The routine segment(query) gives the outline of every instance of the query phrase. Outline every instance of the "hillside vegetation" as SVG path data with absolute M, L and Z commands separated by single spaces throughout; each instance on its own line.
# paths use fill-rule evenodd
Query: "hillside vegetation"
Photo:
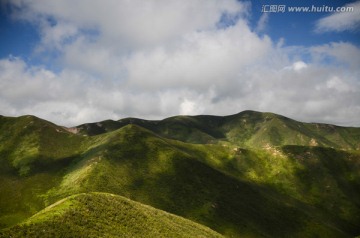
M 119 195 L 182 217 L 206 226 L 224 236 L 229 237 L 352 237 L 360 234 L 360 128 L 349 128 L 323 124 L 301 123 L 275 114 L 246 111 L 235 115 L 225 117 L 209 116 L 180 116 L 157 121 L 150 121 L 132 118 L 86 124 L 73 128 L 64 128 L 32 116 L 25 116 L 16 118 L 0 117 L 0 227 L 14 234 L 27 233 L 65 218 L 56 214 L 71 214 L 66 206 L 50 206 L 56 204 L 79 203 L 84 196 L 93 201 L 91 208 L 106 214 L 108 210 L 96 199 L 104 200 L 104 205 L 110 199 L 125 199 L 114 195 Z M 90 221 L 98 221 L 97 229 L 111 236 L 118 236 L 108 232 L 105 217 L 92 214 Z M 80 232 L 77 221 L 86 204 L 71 219 L 66 215 L 68 231 Z M 189 221 L 184 219 L 185 224 L 177 225 L 171 223 L 174 229 L 171 234 L 185 234 L 181 227 L 186 227 Z M 91 230 L 83 235 L 97 236 L 97 231 Z M 144 228 L 140 233 L 155 237 Z M 138 224 L 144 223 L 140 215 Z M 46 217 L 38 223 L 38 217 Z M 53 220 L 51 213 L 58 217 Z M 156 232 L 158 227 L 152 223 Z
M 171 237 L 196 238 L 200 237 L 215 238 L 221 238 L 222 236 L 208 228 L 185 219 L 165 212 L 130 200 L 123 197 L 110 194 L 100 193 L 84 194 L 74 195 L 62 200 L 51 206 L 46 208 L 28 219 L 25 223 L 0 231 L 0 236 L 5 237 L 112 237 L 137 237 L 141 238 L 152 237 Z
M 150 121 L 141 119 L 131 118 L 122 119 L 118 121 L 107 120 L 102 122 L 85 124 L 77 127 L 82 134 L 91 135 L 96 135 L 115 130 L 129 124 L 134 124 L 150 130 L 163 137 L 193 143 L 207 144 L 225 141 L 233 143 L 242 147 L 258 148 L 262 148 L 269 145 L 274 146 L 292 145 L 305 146 L 319 146 L 350 150 L 360 150 L 360 128 L 346 127 L 341 127 L 327 124 L 311 123 L 304 123 L 293 120 L 289 118 L 271 113 L 263 113 L 252 111 L 245 111 L 234 115 L 221 117 L 222 116 L 177 116 L 158 121 Z

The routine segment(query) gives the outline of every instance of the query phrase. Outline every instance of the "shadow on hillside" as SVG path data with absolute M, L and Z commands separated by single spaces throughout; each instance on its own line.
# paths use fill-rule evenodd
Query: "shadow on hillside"
M 277 193 L 269 187 L 259 185 L 238 180 L 222 173 L 192 158 L 186 153 L 159 139 L 155 139 L 144 136 L 139 140 L 134 141 L 130 138 L 125 145 L 117 145 L 107 148 L 108 152 L 106 157 L 116 164 L 111 170 L 125 171 L 132 178 L 122 184 L 122 187 L 117 189 L 117 193 L 138 201 L 187 218 L 205 225 L 223 234 L 236 236 L 240 234 L 270 237 L 291 237 L 302 234 L 317 235 L 324 231 L 339 237 L 347 237 L 347 235 L 326 224 L 320 220 L 314 219 L 312 215 L 302 210 L 303 207 L 285 195 Z M 101 191 L 114 192 L 114 190 L 106 188 L 106 183 L 102 183 Z

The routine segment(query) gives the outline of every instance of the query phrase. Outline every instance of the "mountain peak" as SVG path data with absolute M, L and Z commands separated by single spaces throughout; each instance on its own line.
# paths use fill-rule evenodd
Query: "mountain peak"
M 115 121 L 105 121 L 98 123 L 91 123 L 82 125 L 78 127 L 81 133 L 88 135 L 96 135 L 116 130 L 129 124 L 136 125 L 147 129 L 163 137 L 193 143 L 218 143 L 221 141 L 227 141 L 237 144 L 242 147 L 247 147 L 262 148 L 267 145 L 278 146 L 291 145 L 316 146 L 332 147 L 342 149 L 359 149 L 360 128 L 356 128 L 336 127 L 336 126 L 314 123 L 305 123 L 293 120 L 284 116 L 268 112 L 260 112 L 248 110 L 239 113 L 227 116 L 198 115 L 196 116 L 175 116 L 157 121 L 152 121 L 135 118 L 126 118 Z
M 296 237 L 319 236 L 334 237 L 352 237 L 359 234 L 359 229 L 353 224 L 359 224 L 360 216 L 359 198 L 360 194 L 359 168 L 360 154 L 360 129 L 299 122 L 275 114 L 246 111 L 234 115 L 226 116 L 199 115 L 195 116 L 177 116 L 158 121 L 128 118 L 117 121 L 109 120 L 81 125 L 74 128 L 79 132 L 74 134 L 61 127 L 36 117 L 26 116 L 16 118 L 0 117 L 0 228 L 19 224 L 11 228 L 0 231 L 0 236 L 23 236 L 27 231 L 44 237 L 43 231 L 52 232 L 46 235 L 66 234 L 70 237 L 80 234 L 84 236 L 119 235 L 110 233 L 124 226 L 129 230 L 133 224 L 138 225 L 134 230 L 141 237 L 156 225 L 152 220 L 156 214 L 163 214 L 160 209 L 199 223 L 229 237 Z M 133 208 L 140 208 L 136 204 L 129 202 L 131 208 L 126 207 L 123 219 L 117 220 L 122 209 L 113 209 L 115 203 L 123 204 L 124 199 L 115 196 L 119 195 L 157 208 L 151 216 L 145 216 L 150 212 L 138 213 Z M 182 223 L 189 232 L 196 224 Z M 175 234 L 188 234 L 180 228 Z M 104 192 L 112 194 L 94 194 L 90 192 Z M 201 233 L 205 238 L 211 235 Z

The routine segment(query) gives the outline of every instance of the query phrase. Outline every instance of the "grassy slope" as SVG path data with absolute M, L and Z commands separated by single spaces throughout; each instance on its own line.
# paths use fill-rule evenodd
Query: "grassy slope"
M 71 196 L 51 206 L 46 208 L 29 219 L 25 223 L 0 232 L 0 237 L 139 237 L 143 238 L 150 237 L 209 237 L 224 237 L 208 228 L 185 219 L 165 212 L 130 200 L 123 197 L 110 194 L 100 193 L 90 193 Z
M 264 236 L 285 237 L 291 234 L 292 237 L 314 234 L 328 233 L 328 236 L 341 237 L 347 237 L 346 232 L 354 232 L 353 227 L 343 226 L 341 222 L 325 218 L 321 212 L 308 206 L 304 203 L 298 203 L 288 196 L 271 190 L 268 184 L 249 183 L 239 177 L 229 176 L 231 169 L 222 161 L 230 161 L 235 158 L 228 157 L 228 149 L 217 145 L 199 146 L 164 139 L 135 125 L 130 125 L 118 130 L 107 134 L 106 146 L 98 145 L 104 149 L 91 159 L 87 158 L 79 162 L 70 173 L 66 175 L 60 186 L 50 191 L 48 197 L 54 201 L 71 194 L 80 192 L 99 191 L 119 194 L 204 224 L 221 233 L 230 236 Z M 346 230 L 345 234 L 337 229 Z
M 101 135 L 97 138 L 90 138 L 72 134 L 63 128 L 33 116 L 24 116 L 16 118 L 6 117 L 0 116 L 0 160 L 1 164 L 0 171 L 0 227 L 4 227 L 12 225 L 32 215 L 49 204 L 46 194 L 48 190 L 60 184 L 69 167 L 77 161 L 84 157 L 85 151 L 87 156 L 92 156 L 92 147 L 101 140 Z
M 96 135 L 118 129 L 129 124 L 135 124 L 148 129 L 164 137 L 192 143 L 214 143 L 225 140 L 243 147 L 254 148 L 262 148 L 268 145 L 275 146 L 292 145 L 333 147 L 339 149 L 356 150 L 360 150 L 360 128 L 342 127 L 332 125 L 313 123 L 303 123 L 278 115 L 271 113 L 262 113 L 251 111 L 245 111 L 238 114 L 223 117 L 217 116 L 178 116 L 165 119 L 161 121 L 150 121 L 133 118 L 128 118 L 117 121 L 110 120 L 98 123 L 91 123 L 82 125 L 78 127 L 83 134 Z
M 359 155 L 355 153 L 317 147 L 286 146 L 282 147 L 267 146 L 264 150 L 240 149 L 238 143 L 222 142 L 217 145 L 197 144 L 189 144 L 162 138 L 135 125 L 127 125 L 130 120 L 131 124 L 142 124 L 158 134 L 166 134 L 159 125 L 163 122 L 128 119 L 122 120 L 123 128 L 114 130 L 118 124 L 110 121 L 102 123 L 107 125 L 109 133 L 100 133 L 96 136 L 88 137 L 70 134 L 62 128 L 33 117 L 22 117 L 15 120 L 8 118 L 1 118 L 2 133 L 0 139 L 4 146 L 0 150 L 2 162 L 7 161 L 1 166 L 2 173 L 0 177 L 0 209 L 3 226 L 14 224 L 31 215 L 57 200 L 79 192 L 99 191 L 115 193 L 191 219 L 229 236 L 268 236 L 279 237 L 284 236 L 301 237 L 313 234 L 325 234 L 336 237 L 355 235 L 360 233 L 354 225 L 359 224 L 359 177 Z M 236 115 L 226 118 L 203 116 L 193 117 L 178 117 L 167 119 L 168 136 L 176 132 L 179 137 L 185 137 L 190 134 L 191 141 L 203 140 L 208 142 L 240 127 L 238 123 L 243 116 Z M 236 137 L 226 136 L 235 142 L 242 135 L 245 141 L 252 141 L 247 136 L 259 130 L 249 126 Z M 185 129 L 190 124 L 197 125 L 195 129 L 190 127 L 189 131 L 177 127 L 177 119 Z M 356 135 L 357 131 L 346 127 L 344 132 Z M 263 117 L 255 118 L 253 122 L 261 122 Z M 18 165 L 15 160 L 21 161 Z M 203 126 L 200 122 L 206 122 Z
M 0 227 L 4 227 L 15 224 L 32 215 L 49 204 L 45 200 L 47 191 L 60 183 L 69 166 L 81 156 L 83 152 L 89 148 L 90 138 L 74 135 L 61 127 L 33 116 L 24 116 L 16 118 L 6 117 L 0 116 L 0 190 L 1 194 L 0 199 Z

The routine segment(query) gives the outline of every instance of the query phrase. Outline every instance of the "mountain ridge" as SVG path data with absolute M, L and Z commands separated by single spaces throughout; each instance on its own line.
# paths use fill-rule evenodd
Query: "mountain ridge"
M 272 113 L 263 113 L 252 111 L 244 111 L 239 113 L 227 116 L 200 115 L 196 116 L 177 116 L 166 118 L 162 120 L 147 120 L 135 118 L 129 118 L 121 119 L 117 121 L 109 120 L 93 123 L 84 124 L 74 127 L 78 129 L 80 134 L 89 135 L 97 135 L 121 128 L 125 125 L 132 124 L 136 124 L 152 131 L 166 138 L 179 140 L 192 143 L 215 143 L 222 140 L 226 140 L 244 147 L 252 147 L 259 148 L 264 147 L 268 144 L 275 146 L 290 145 L 319 146 L 330 147 L 349 150 L 360 150 L 360 129 L 356 127 L 347 127 L 318 123 L 307 123 L 301 122 L 279 115 Z M 289 138 L 289 134 L 293 134 L 290 141 L 281 141 L 283 136 Z M 242 134 L 242 138 L 236 137 Z M 353 130 L 353 134 L 348 132 Z
M 359 128 L 340 128 L 329 125 L 322 126 L 310 125 L 272 114 L 245 112 L 226 117 L 208 116 L 179 116 L 156 121 L 129 118 L 119 122 L 109 121 L 80 126 L 76 132 L 35 117 L 25 116 L 16 118 L 0 117 L 0 223 L 0 229 L 13 226 L 29 219 L 32 215 L 62 199 L 81 193 L 103 192 L 121 196 L 171 213 L 208 227 L 226 237 L 306 237 L 324 234 L 328 237 L 352 237 L 360 234 L 357 224 L 360 224 L 360 152 L 357 148 Z M 301 143 L 296 143 L 300 137 L 293 136 L 297 129 L 301 131 L 304 138 Z M 318 144 L 311 144 L 311 138 L 315 138 Z

